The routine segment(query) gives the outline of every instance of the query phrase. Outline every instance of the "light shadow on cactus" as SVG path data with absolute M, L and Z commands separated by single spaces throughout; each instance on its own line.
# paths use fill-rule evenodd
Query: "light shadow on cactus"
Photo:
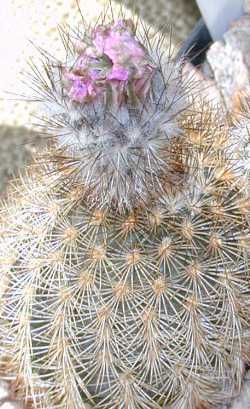
M 0 192 L 4 195 L 4 190 L 6 186 L 7 181 L 18 175 L 19 171 L 23 170 L 31 158 L 34 152 L 34 149 L 39 147 L 42 143 L 42 139 L 38 136 L 36 132 L 29 130 L 24 127 L 18 127 L 6 125 L 0 125 Z

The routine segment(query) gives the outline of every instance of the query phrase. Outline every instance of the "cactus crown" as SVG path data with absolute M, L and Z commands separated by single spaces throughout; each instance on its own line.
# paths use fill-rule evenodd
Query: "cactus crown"
M 167 185 L 178 182 L 183 178 L 181 162 L 183 151 L 181 147 L 182 134 L 180 122 L 190 103 L 188 96 L 192 88 L 192 82 L 181 78 L 181 63 L 173 60 L 162 53 L 161 46 L 162 39 L 159 35 L 150 40 L 146 28 L 139 41 L 133 20 L 123 18 L 116 22 L 104 23 L 87 32 L 80 38 L 71 41 L 71 46 L 66 63 L 57 63 L 47 60 L 45 73 L 47 77 L 41 87 L 41 77 L 37 78 L 38 82 L 39 98 L 48 108 L 46 115 L 46 131 L 48 132 L 47 122 L 50 122 L 49 130 L 56 140 L 60 165 L 68 168 L 68 175 L 84 185 L 89 200 L 107 207 L 114 206 L 120 209 L 129 209 L 145 204 L 164 192 Z

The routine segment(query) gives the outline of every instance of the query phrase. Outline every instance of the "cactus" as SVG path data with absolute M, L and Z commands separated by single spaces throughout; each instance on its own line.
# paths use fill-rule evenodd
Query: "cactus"
M 128 409 L 165 408 L 186 409 L 214 405 L 228 398 L 240 384 L 245 362 L 249 359 L 249 182 L 245 165 L 237 161 L 239 129 L 233 129 L 227 120 L 199 94 L 199 85 L 182 71 L 183 62 L 162 51 L 163 36 L 152 36 L 143 25 L 123 17 L 115 21 L 101 21 L 93 28 L 86 28 L 83 33 L 61 34 L 68 56 L 63 62 L 43 53 L 44 61 L 43 72 L 33 66 L 32 88 L 36 93 L 35 98 L 43 107 L 40 130 L 48 136 L 48 150 L 37 157 L 20 179 L 9 187 L 8 200 L 2 205 L 0 239 L 1 280 L 0 329 L 0 379 L 12 381 L 18 397 L 35 408 L 48 409 Z

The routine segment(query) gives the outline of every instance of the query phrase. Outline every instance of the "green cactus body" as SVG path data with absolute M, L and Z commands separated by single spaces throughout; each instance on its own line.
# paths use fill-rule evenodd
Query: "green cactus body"
M 47 114 L 51 134 L 57 137 L 51 141 L 47 154 L 37 159 L 20 181 L 9 190 L 9 199 L 3 207 L 0 239 L 1 281 L 0 334 L 2 377 L 17 383 L 18 395 L 37 408 L 52 409 L 132 409 L 161 408 L 192 409 L 202 405 L 214 405 L 231 396 L 233 390 L 240 385 L 244 364 L 247 359 L 249 336 L 249 223 L 248 182 L 243 169 L 238 169 L 228 135 L 229 131 L 209 105 L 198 103 L 194 95 L 194 85 L 180 76 L 178 62 L 168 61 L 163 67 L 149 56 L 132 32 L 132 23 L 123 20 L 118 23 L 119 45 L 123 45 L 122 58 L 128 56 L 128 44 L 136 51 L 130 58 L 117 61 L 113 58 L 113 68 L 88 84 L 89 93 L 74 89 L 74 81 L 86 85 L 86 71 L 94 61 L 99 69 L 105 55 L 105 46 L 97 56 L 94 51 L 82 51 L 85 66 L 82 72 L 53 64 L 47 70 L 55 81 L 43 87 L 48 107 L 51 101 L 58 103 L 58 111 Z M 117 24 L 95 28 L 95 45 L 116 35 Z

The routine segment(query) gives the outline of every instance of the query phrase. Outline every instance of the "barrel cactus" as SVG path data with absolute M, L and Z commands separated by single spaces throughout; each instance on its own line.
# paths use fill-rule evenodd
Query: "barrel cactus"
M 32 407 L 44 409 L 132 409 L 161 408 L 190 409 L 213 406 L 228 398 L 240 384 L 245 362 L 249 359 L 249 181 L 244 164 L 236 160 L 240 135 L 218 110 L 205 101 L 199 93 L 199 84 L 183 72 L 183 63 L 162 50 L 163 38 L 158 35 L 152 36 L 146 27 L 122 16 L 116 20 L 101 20 L 95 27 L 62 35 L 67 54 L 64 62 L 43 53 L 44 63 L 42 71 L 33 66 L 32 88 L 42 109 L 40 130 L 48 136 L 48 145 L 16 183 L 12 183 L 1 212 L 0 249 L 1 270 L 0 335 L 0 380 L 10 380 L 17 396 Z

